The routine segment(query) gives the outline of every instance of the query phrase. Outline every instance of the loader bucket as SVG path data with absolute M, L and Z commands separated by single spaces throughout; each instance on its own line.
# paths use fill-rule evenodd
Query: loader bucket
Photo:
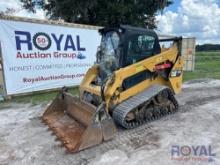
M 106 112 L 105 110 L 99 110 L 94 106 L 84 101 L 82 101 L 68 93 L 62 93 L 57 96 L 52 103 L 43 114 L 43 120 L 63 144 L 67 149 L 68 151 L 73 152 L 77 152 L 84 149 L 88 148 L 101 143 L 112 138 L 116 132 L 116 128 L 112 119 Z

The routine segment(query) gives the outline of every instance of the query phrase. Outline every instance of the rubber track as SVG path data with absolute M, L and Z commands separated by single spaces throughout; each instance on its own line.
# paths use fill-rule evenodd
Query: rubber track
M 117 106 L 115 108 L 113 112 L 113 118 L 116 123 L 128 129 L 134 128 L 142 124 L 159 118 L 166 115 L 171 114 L 171 112 L 158 116 L 153 118 L 144 120 L 140 122 L 134 122 L 136 121 L 130 122 L 128 123 L 125 119 L 128 113 L 132 111 L 132 110 L 136 108 L 140 105 L 150 100 L 154 97 L 159 93 L 165 90 L 166 91 L 167 91 L 169 95 L 169 99 L 174 103 L 175 108 L 173 112 L 172 113 L 176 112 L 178 108 L 178 103 L 174 96 L 174 95 L 170 88 L 169 88 L 165 86 L 155 85 L 151 87 L 138 94 L 137 95 L 130 98 L 121 103 Z

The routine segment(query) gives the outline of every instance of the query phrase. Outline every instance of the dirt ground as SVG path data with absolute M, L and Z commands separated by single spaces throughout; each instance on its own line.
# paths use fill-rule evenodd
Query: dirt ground
M 72 164 L 107 165 L 122 165 L 120 164 L 133 165 L 135 164 L 140 165 L 173 165 L 177 164 L 192 165 L 203 164 L 220 165 L 220 80 L 212 80 L 198 80 L 185 83 L 183 87 L 183 92 L 176 97 L 181 105 L 177 113 L 149 123 L 132 130 L 120 130 L 114 139 L 90 149 L 74 154 L 66 153 L 65 150 L 51 133 L 45 125 L 41 122 L 40 117 L 46 108 L 46 104 L 35 106 L 28 104 L 10 104 L 2 106 L 0 112 L 0 164 L 23 164 L 27 165 L 34 164 L 38 165 L 55 164 L 59 165 Z M 180 156 L 172 157 L 171 152 L 173 146 L 204 146 L 206 147 L 211 146 L 211 151 L 214 156 L 208 158 L 204 155 L 196 156 L 192 154 L 184 157 L 184 161 Z

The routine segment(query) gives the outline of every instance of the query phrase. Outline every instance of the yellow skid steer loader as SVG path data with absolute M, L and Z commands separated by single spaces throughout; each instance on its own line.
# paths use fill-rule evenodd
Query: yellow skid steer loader
M 94 146 L 110 139 L 114 136 L 117 131 L 115 124 L 119 125 L 127 129 L 131 129 L 136 127 L 149 121 L 154 120 L 166 115 L 176 112 L 178 108 L 178 104 L 173 94 L 181 92 L 183 69 L 183 59 L 181 56 L 181 37 L 177 37 L 159 40 L 157 35 L 154 31 L 125 25 L 100 29 L 99 31 L 102 36 L 102 40 L 97 52 L 95 65 L 89 69 L 80 85 L 80 94 L 79 98 L 71 95 L 64 87 L 43 115 L 43 121 L 47 124 L 66 147 L 68 151 L 75 152 Z M 169 41 L 174 43 L 169 49 L 161 49 L 159 42 Z

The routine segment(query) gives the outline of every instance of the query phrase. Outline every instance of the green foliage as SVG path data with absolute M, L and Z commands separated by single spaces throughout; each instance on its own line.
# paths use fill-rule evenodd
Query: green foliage
M 50 19 L 62 19 L 67 22 L 71 22 L 83 24 L 87 24 L 103 26 L 107 26 L 119 24 L 126 24 L 151 28 L 155 28 L 155 15 L 158 11 L 162 11 L 166 7 L 173 3 L 172 1 L 168 0 L 46 0 L 48 1 L 42 0 L 20 0 L 22 3 L 24 8 L 32 12 L 36 12 L 36 8 L 41 8 L 45 10 Z
M 196 47 L 196 51 L 220 51 L 220 44 L 205 44 L 201 45 L 197 45 Z
M 9 15 L 14 14 L 17 10 L 18 9 L 10 8 L 6 8 L 6 10 L 4 11 L 0 11 L 0 16 Z

